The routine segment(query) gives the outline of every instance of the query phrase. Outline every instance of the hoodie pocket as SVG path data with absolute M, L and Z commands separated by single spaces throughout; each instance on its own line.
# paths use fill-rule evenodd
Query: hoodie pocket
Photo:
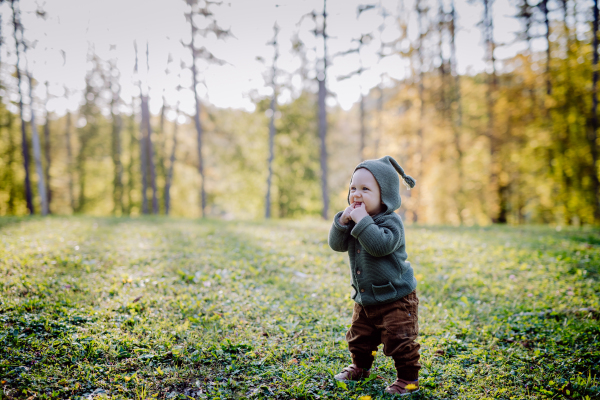
M 372 289 L 374 294 L 375 299 L 379 302 L 385 302 L 394 299 L 397 295 L 397 291 L 390 281 L 387 285 L 379 286 L 372 285 Z

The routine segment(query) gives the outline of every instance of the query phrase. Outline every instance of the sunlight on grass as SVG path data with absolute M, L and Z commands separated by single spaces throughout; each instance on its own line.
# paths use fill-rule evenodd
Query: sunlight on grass
M 337 385 L 331 376 L 351 362 L 344 336 L 350 321 L 352 307 L 346 254 L 332 252 L 326 243 L 329 223 L 319 221 L 226 222 L 161 219 L 56 218 L 43 219 L 4 219 L 0 224 L 0 372 L 4 398 L 60 398 L 99 395 L 115 398 L 333 398 L 339 399 L 390 398 L 383 389 L 395 380 L 392 360 L 382 355 L 376 358 L 373 379 Z M 599 306 L 600 234 L 593 231 L 498 227 L 479 228 L 407 227 L 407 250 L 419 281 L 420 312 L 419 317 L 423 367 L 415 399 L 482 399 L 597 398 L 600 394 Z

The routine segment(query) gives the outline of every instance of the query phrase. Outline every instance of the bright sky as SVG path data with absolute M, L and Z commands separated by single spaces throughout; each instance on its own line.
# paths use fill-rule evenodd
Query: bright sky
M 27 39 L 34 44 L 28 53 L 29 66 L 38 82 L 49 82 L 52 98 L 49 109 L 61 116 L 68 109 L 75 110 L 81 102 L 85 75 L 90 66 L 87 59 L 91 48 L 104 60 L 115 59 L 121 75 L 122 97 L 128 103 L 139 94 L 133 72 L 134 60 L 133 42 L 137 40 L 141 65 L 145 66 L 145 47 L 148 42 L 150 57 L 147 79 L 150 89 L 151 111 L 156 114 L 161 107 L 163 92 L 168 103 L 173 106 L 179 98 L 184 111 L 191 113 L 194 106 L 191 91 L 175 92 L 178 81 L 188 88 L 192 78 L 188 69 L 181 70 L 180 62 L 190 65 L 189 49 L 183 47 L 180 41 L 189 42 L 190 29 L 183 15 L 190 9 L 183 0 L 106 0 L 98 1 L 64 0 L 40 1 L 20 0 Z M 222 5 L 212 7 L 220 26 L 230 29 L 235 37 L 222 42 L 210 38 L 199 42 L 229 64 L 222 66 L 202 66 L 199 76 L 207 85 L 199 85 L 201 97 L 215 106 L 253 110 L 253 98 L 271 94 L 268 84 L 273 50 L 267 43 L 272 39 L 275 20 L 281 28 L 279 39 L 281 55 L 278 64 L 282 71 L 279 77 L 279 83 L 292 82 L 297 91 L 300 83 L 298 77 L 291 79 L 301 60 L 291 52 L 291 38 L 297 31 L 309 50 L 307 56 L 312 61 L 321 55 L 321 45 L 310 32 L 315 26 L 309 17 L 298 25 L 302 16 L 314 10 L 322 12 L 323 0 L 225 0 Z M 399 79 L 406 75 L 407 63 L 398 56 L 378 60 L 381 15 L 375 10 L 367 11 L 357 20 L 358 4 L 380 3 L 395 16 L 403 6 L 405 19 L 409 20 L 409 34 L 414 39 L 417 34 L 413 0 L 328 0 L 328 51 L 330 55 L 347 50 L 353 45 L 351 41 L 362 33 L 375 32 L 375 39 L 361 54 L 364 66 L 370 69 L 361 76 L 339 82 L 337 78 L 359 68 L 359 59 L 356 55 L 333 59 L 328 74 L 328 88 L 334 95 L 327 101 L 348 109 L 359 99 L 361 88 L 365 92 L 379 83 L 383 76 Z M 485 68 L 482 41 L 477 23 L 482 15 L 481 2 L 456 1 L 459 29 L 457 39 L 458 64 L 460 73 L 481 71 Z M 512 17 L 516 12 L 509 0 L 495 0 L 493 4 L 496 42 L 511 43 L 520 27 L 518 21 Z M 7 63 L 15 65 L 10 6 L 5 2 L 0 8 L 2 19 L 2 34 L 6 44 L 2 47 L 3 81 L 14 71 L 7 69 Z M 390 41 L 399 36 L 393 16 L 386 19 L 387 29 L 380 34 L 384 41 Z M 500 59 L 513 55 L 519 45 L 509 45 L 498 49 L 496 55 Z M 42 102 L 46 97 L 45 88 L 40 84 L 35 93 Z M 48 14 L 45 21 L 34 14 L 39 5 Z M 294 94 L 284 90 L 278 100 L 287 102 Z M 432 10 L 437 10 L 438 0 L 430 0 Z M 66 99 L 63 87 L 73 93 Z M 174 61 L 167 66 L 169 53 Z

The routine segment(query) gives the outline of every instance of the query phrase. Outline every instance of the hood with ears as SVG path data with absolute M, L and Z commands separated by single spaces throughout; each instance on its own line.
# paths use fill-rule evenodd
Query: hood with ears
M 360 168 L 366 169 L 372 173 L 379 185 L 381 193 L 381 198 L 382 202 L 385 207 L 384 214 L 389 214 L 393 212 L 401 206 L 401 199 L 399 191 L 400 187 L 398 174 L 402 177 L 404 183 L 409 190 L 415 186 L 416 182 L 411 176 L 405 174 L 403 169 L 393 157 L 389 156 L 385 156 L 379 159 L 365 160 L 357 165 L 353 173 Z M 350 188 L 348 194 L 348 202 L 350 205 Z

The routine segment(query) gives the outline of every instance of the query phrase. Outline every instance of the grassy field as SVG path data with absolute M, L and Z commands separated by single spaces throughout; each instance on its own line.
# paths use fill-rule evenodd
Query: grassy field
M 42 399 L 105 396 L 112 398 L 240 398 L 321 399 L 392 398 L 382 391 L 394 378 L 393 362 L 379 351 L 370 381 L 337 385 L 331 376 L 351 362 L 344 336 L 350 321 L 352 305 L 346 254 L 333 252 L 326 243 L 329 223 L 318 221 L 233 222 L 156 219 L 54 218 L 0 219 L 0 398 Z M 453 227 L 407 227 L 407 249 L 419 283 L 422 360 L 421 388 L 415 399 L 595 399 L 600 398 L 600 230 L 524 227 L 454 228 Z

